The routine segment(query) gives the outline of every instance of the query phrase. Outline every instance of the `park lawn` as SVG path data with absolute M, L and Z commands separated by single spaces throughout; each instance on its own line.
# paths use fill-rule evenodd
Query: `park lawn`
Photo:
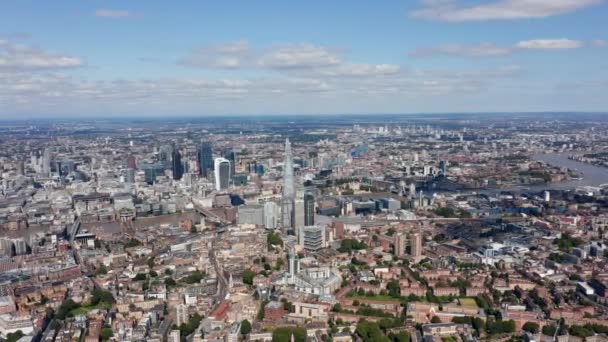
M 349 297 L 349 298 L 361 300 L 369 300 L 388 301 L 400 301 L 400 299 L 386 295 L 365 296 L 358 295 L 355 295 L 351 297 Z
M 478 307 L 474 298 L 462 297 L 458 299 L 460 303 L 462 306 L 471 307 Z
M 86 315 L 91 311 L 95 309 L 105 310 L 109 310 L 112 308 L 112 304 L 110 304 L 103 302 L 101 302 L 94 306 L 88 305 L 79 307 L 72 310 L 70 312 L 72 316 L 81 315 Z

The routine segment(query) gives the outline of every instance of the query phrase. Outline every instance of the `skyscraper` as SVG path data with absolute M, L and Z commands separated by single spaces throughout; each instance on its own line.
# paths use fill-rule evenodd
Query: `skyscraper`
M 405 253 L 406 241 L 406 236 L 403 234 L 396 234 L 394 243 L 395 249 L 395 256 L 399 257 L 403 257 Z
M 135 170 L 137 168 L 136 165 L 136 161 L 135 156 L 131 155 L 126 158 L 126 160 L 127 168 Z
M 264 204 L 264 216 L 265 228 L 268 229 L 275 229 L 277 225 L 277 217 L 278 207 L 276 203 L 271 201 L 269 201 Z
M 293 234 L 293 227 L 294 221 L 293 214 L 295 195 L 294 173 L 293 166 L 293 160 L 290 140 L 286 138 L 285 147 L 285 156 L 283 168 L 284 168 L 283 173 L 283 190 L 281 207 L 282 209 L 282 228 L 285 233 Z
M 212 154 L 212 150 L 211 143 L 207 142 L 203 142 L 200 146 L 197 155 L 198 157 L 199 175 L 206 178 L 210 175 L 214 167 L 214 164 Z
M 50 148 L 46 147 L 44 151 L 42 163 L 42 174 L 47 177 L 50 176 L 51 172 L 51 152 Z
M 413 258 L 417 261 L 422 255 L 422 237 L 421 233 L 415 233 L 411 235 L 411 254 Z
M 227 189 L 230 183 L 230 176 L 231 168 L 230 163 L 227 159 L 223 158 L 216 158 L 214 164 L 214 174 L 216 189 L 217 191 L 221 191 Z
M 181 159 L 181 155 L 178 150 L 174 150 L 172 154 L 172 165 L 173 179 L 175 180 L 179 180 L 181 179 L 184 172 L 184 168 Z
M 312 226 L 316 223 L 314 223 L 315 207 L 315 200 L 314 195 L 310 193 L 306 193 L 304 196 L 304 225 L 307 226 Z

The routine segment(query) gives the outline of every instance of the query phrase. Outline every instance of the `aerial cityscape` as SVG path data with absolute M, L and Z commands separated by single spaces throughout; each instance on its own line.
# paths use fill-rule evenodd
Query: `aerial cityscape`
M 0 4 L 0 342 L 96 342 L 119 341 L 194 342 L 245 341 L 292 342 L 482 342 L 585 342 L 608 341 L 608 56 L 608 4 L 602 0 L 439 0 L 368 2 L 279 2 L 145 1 L 22 1 Z

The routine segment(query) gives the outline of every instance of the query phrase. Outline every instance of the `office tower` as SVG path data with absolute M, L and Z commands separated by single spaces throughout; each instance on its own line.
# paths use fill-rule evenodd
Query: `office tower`
M 405 235 L 400 233 L 401 234 L 396 234 L 394 239 L 395 239 L 394 243 L 395 249 L 395 255 L 398 257 L 403 257 L 405 253 L 406 243 L 406 237 Z
M 311 251 L 317 251 L 325 247 L 325 230 L 324 226 L 311 226 L 302 228 L 303 242 L 304 249 Z
M 133 169 L 133 170 L 137 169 L 136 165 L 136 161 L 135 156 L 131 155 L 132 156 L 128 156 L 126 160 L 126 165 L 128 169 Z
M 298 198 L 294 200 L 293 215 L 294 232 L 297 236 L 300 229 L 305 226 L 305 203 L 303 199 L 302 198 Z
M 420 207 L 424 207 L 424 197 L 422 189 L 419 193 L 419 202 L 418 206 Z
M 227 159 L 223 158 L 216 158 L 214 164 L 214 174 L 216 189 L 217 191 L 221 191 L 226 189 L 229 187 L 230 177 L 231 168 L 230 163 Z
M 285 146 L 285 156 L 283 168 L 283 191 L 281 208 L 282 206 L 282 228 L 284 232 L 293 234 L 293 209 L 295 197 L 295 192 L 294 175 L 291 145 L 289 139 L 286 139 Z
M 163 163 L 156 163 L 154 164 L 150 164 L 143 167 L 144 172 L 145 176 L 145 180 L 147 184 L 151 185 L 155 182 L 157 177 L 160 176 L 164 175 L 165 168 L 164 167 Z
M 234 177 L 236 168 L 236 153 L 234 152 L 235 151 L 231 149 L 224 152 L 224 158 L 228 160 L 230 163 L 230 181 Z
M 131 184 L 135 183 L 135 170 L 131 168 L 129 168 L 126 170 L 125 181 L 126 183 Z
M 447 175 L 447 171 L 448 161 L 442 160 L 444 161 L 440 161 L 440 166 L 443 177 Z
M 276 203 L 271 201 L 264 203 L 264 224 L 266 229 L 275 229 L 277 226 L 277 218 L 278 208 Z
M 203 142 L 200 146 L 197 155 L 198 157 L 199 175 L 206 178 L 211 175 L 211 173 L 214 167 L 213 160 L 211 143 L 207 142 Z
M 22 239 L 14 239 L 13 242 L 14 247 L 15 255 L 23 255 L 28 254 L 28 247 L 26 242 Z
M 546 202 L 550 202 L 550 192 L 548 191 L 544 191 L 544 201 Z
M 51 158 L 52 158 L 51 154 L 51 150 L 47 147 L 44 151 L 43 155 L 42 166 L 42 174 L 47 177 L 50 176 L 51 172 Z
M 180 342 L 180 330 L 171 330 L 170 334 L 169 335 L 168 342 Z
M 158 156 L 159 161 L 166 162 L 170 161 L 174 150 L 173 146 L 169 145 L 164 145 L 163 147 L 162 145 L 159 151 L 159 158 Z
M 411 235 L 411 254 L 414 259 L 417 260 L 422 256 L 422 234 L 420 233 L 415 233 Z
M 188 322 L 188 309 L 186 305 L 184 304 L 178 304 L 176 307 L 176 322 L 179 327 L 180 325 Z
M 16 170 L 17 168 L 17 174 L 22 176 L 25 175 L 25 167 L 24 162 L 23 160 L 19 160 L 18 162 L 17 160 L 17 165 Z
M 314 195 L 310 193 L 306 193 L 304 196 L 304 225 L 307 226 L 312 226 L 316 223 L 314 223 L 315 207 L 315 200 Z
M 175 180 L 179 180 L 181 179 L 184 172 L 184 168 L 181 159 L 181 155 L 178 150 L 174 150 L 172 154 L 172 165 L 173 179 Z
M 300 262 L 298 257 L 296 253 L 290 249 L 289 253 L 288 268 L 287 272 L 288 276 L 288 281 L 289 283 L 293 283 L 296 274 L 300 273 Z

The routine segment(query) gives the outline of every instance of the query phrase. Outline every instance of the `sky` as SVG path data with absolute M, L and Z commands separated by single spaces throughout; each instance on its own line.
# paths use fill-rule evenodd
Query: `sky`
M 149 0 L 7 0 L 0 2 L 0 118 L 77 117 L 265 115 L 487 112 L 534 112 L 541 111 L 608 112 L 608 0 L 311 0 L 301 1 L 255 0 L 187 0 L 171 1 Z

